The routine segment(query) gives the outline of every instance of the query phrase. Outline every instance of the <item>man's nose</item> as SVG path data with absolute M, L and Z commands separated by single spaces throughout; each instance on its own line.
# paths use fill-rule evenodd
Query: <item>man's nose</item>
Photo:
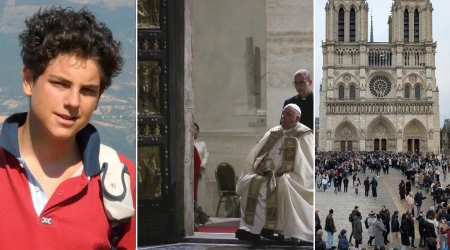
M 74 107 L 74 108 L 79 107 L 80 103 L 80 94 L 78 90 L 72 88 L 68 90 L 65 99 L 65 103 L 63 103 L 67 106 Z

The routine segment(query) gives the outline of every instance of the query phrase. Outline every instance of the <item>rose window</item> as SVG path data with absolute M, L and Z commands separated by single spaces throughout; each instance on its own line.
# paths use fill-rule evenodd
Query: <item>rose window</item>
M 391 89 L 391 84 L 388 78 L 384 76 L 375 76 L 370 82 L 369 88 L 372 94 L 377 97 L 384 97 L 389 94 L 389 93 Z

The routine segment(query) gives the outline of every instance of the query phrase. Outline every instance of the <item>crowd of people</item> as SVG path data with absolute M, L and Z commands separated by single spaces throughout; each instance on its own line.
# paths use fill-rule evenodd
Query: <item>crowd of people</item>
M 398 201 L 404 201 L 405 213 L 400 214 L 398 210 L 391 213 L 384 204 L 378 213 L 372 210 L 366 215 L 356 206 L 349 213 L 349 221 L 352 227 L 337 231 L 332 208 L 322 224 L 319 214 L 319 208 L 316 208 L 316 249 L 348 249 L 352 246 L 357 250 L 364 246 L 376 249 L 382 249 L 386 247 L 417 248 L 414 241 L 416 232 L 420 235 L 418 247 L 425 247 L 429 249 L 446 249 L 449 244 L 450 237 L 448 237 L 450 221 L 450 185 L 444 186 L 447 175 L 448 159 L 446 155 L 439 156 L 431 154 L 392 153 L 384 152 L 318 152 L 316 156 L 316 190 L 324 192 L 333 185 L 335 195 L 348 195 L 348 185 L 352 186 L 357 197 L 359 185 L 364 186 L 365 196 L 368 197 L 371 189 L 373 198 L 378 198 L 377 189 L 379 180 L 382 174 L 388 175 L 390 170 L 395 169 L 401 172 L 405 178 L 399 181 L 398 188 Z M 425 194 L 429 193 L 434 205 L 426 211 L 422 211 L 422 202 L 426 198 Z M 362 243 L 363 234 L 367 234 L 369 241 Z M 327 233 L 327 243 L 322 240 L 323 233 Z M 334 236 L 338 233 L 338 243 L 334 244 Z M 369 178 L 369 172 L 374 176 Z M 415 193 L 411 190 L 415 186 Z M 347 231 L 351 232 L 347 238 Z M 321 194 L 316 192 L 316 196 Z

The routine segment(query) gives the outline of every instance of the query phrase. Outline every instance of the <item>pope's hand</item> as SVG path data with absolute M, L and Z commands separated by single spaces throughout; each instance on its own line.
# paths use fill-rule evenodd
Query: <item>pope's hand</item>
M 276 176 L 278 177 L 284 174 L 284 170 L 281 166 L 280 168 L 278 168 L 276 172 Z
M 261 164 L 259 164 L 256 169 L 256 174 L 261 176 L 263 175 L 265 171 L 265 167 Z

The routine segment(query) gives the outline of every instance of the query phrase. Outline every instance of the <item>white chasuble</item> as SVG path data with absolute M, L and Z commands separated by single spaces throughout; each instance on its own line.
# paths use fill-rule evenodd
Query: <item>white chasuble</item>
M 279 126 L 272 128 L 250 152 L 245 162 L 243 172 L 237 183 L 237 192 L 240 196 L 241 216 L 240 228 L 249 231 L 254 234 L 260 234 L 262 228 L 268 228 L 286 236 L 298 238 L 313 243 L 314 229 L 314 211 L 313 207 L 314 187 L 314 140 L 313 131 L 299 122 L 293 129 L 284 130 Z M 264 176 L 256 175 L 256 167 L 261 163 L 267 168 Z M 283 168 L 284 173 L 279 177 L 275 177 L 278 168 Z

